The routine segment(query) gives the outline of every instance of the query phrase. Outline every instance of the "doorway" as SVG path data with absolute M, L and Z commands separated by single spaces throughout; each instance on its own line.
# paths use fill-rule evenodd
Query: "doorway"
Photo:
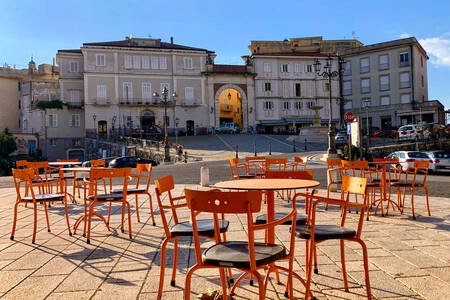
M 219 106 L 220 110 L 219 115 L 219 124 L 230 123 L 237 123 L 242 131 L 243 127 L 242 106 L 242 96 L 240 92 L 233 88 L 229 88 L 222 91 L 219 96 Z
M 143 113 L 140 120 L 141 124 L 141 129 L 146 133 L 150 132 L 153 130 L 155 123 L 155 117 L 153 112 L 149 110 L 147 110 L 143 112 Z
M 195 124 L 193 120 L 190 120 L 186 121 L 186 134 L 191 136 L 194 135 L 195 131 L 194 133 L 195 128 Z
M 107 137 L 107 121 L 103 120 L 99 121 L 98 122 L 98 133 L 99 137 Z

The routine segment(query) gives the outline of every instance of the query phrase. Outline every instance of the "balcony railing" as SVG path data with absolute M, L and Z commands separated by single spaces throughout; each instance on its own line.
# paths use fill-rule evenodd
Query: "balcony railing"
M 111 104 L 110 99 L 108 98 L 92 98 L 90 102 L 90 104 L 99 105 L 107 105 Z
M 84 105 L 84 101 L 80 101 L 82 100 L 78 101 L 68 101 L 64 104 L 66 104 L 68 108 L 82 108 Z

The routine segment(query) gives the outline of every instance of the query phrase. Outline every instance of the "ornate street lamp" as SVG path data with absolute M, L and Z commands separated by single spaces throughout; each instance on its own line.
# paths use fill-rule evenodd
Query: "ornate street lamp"
M 167 134 L 167 106 L 170 104 L 168 98 L 169 91 L 168 91 L 167 87 L 164 87 L 161 92 L 162 99 L 162 104 L 164 107 L 164 154 L 165 152 L 164 158 L 164 162 L 170 162 L 170 156 L 169 147 L 167 139 L 168 135 Z M 154 97 L 159 97 L 158 93 L 154 91 L 153 96 Z M 172 96 L 176 96 L 176 95 L 175 91 L 172 95 Z
M 115 114 L 112 118 L 112 127 L 113 137 L 115 134 L 115 123 L 117 119 L 117 117 Z
M 335 156 L 337 152 L 335 146 L 334 133 L 332 123 L 332 91 L 331 80 L 336 78 L 340 75 L 342 71 L 341 67 L 338 68 L 338 71 L 332 71 L 332 63 L 333 59 L 329 54 L 325 60 L 326 62 L 324 66 L 324 70 L 321 74 L 321 62 L 316 58 L 314 65 L 314 69 L 317 75 L 323 78 L 328 80 L 329 104 L 328 140 L 328 145 L 327 156 L 331 157 Z M 344 62 L 342 58 L 338 56 L 339 67 Z

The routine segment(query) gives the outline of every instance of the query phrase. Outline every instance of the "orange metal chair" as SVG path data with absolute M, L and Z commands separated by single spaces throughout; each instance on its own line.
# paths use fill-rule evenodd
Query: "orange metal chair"
M 341 199 L 335 199 L 327 198 L 306 194 L 301 194 L 311 202 L 309 206 L 308 221 L 306 225 L 297 226 L 296 233 L 298 237 L 306 240 L 306 286 L 305 299 L 308 299 L 310 290 L 311 274 L 314 259 L 314 272 L 318 274 L 316 248 L 318 243 L 333 239 L 339 239 L 341 256 L 342 271 L 345 290 L 348 292 L 348 286 L 345 262 L 344 241 L 354 241 L 361 245 L 363 253 L 363 259 L 366 289 L 368 299 L 372 299 L 370 287 L 367 247 L 361 239 L 362 228 L 364 220 L 364 211 L 367 205 L 367 178 L 363 178 L 344 176 L 342 181 L 341 192 L 342 196 Z M 326 203 L 333 205 L 340 206 L 342 212 L 340 225 L 328 225 L 316 224 L 316 211 L 319 203 Z M 362 209 L 356 230 L 344 227 L 348 208 Z M 364 199 L 364 203 L 354 203 L 350 202 L 350 193 L 361 195 Z
M 106 165 L 105 160 L 101 159 L 97 160 L 90 160 L 91 168 L 98 167 L 98 168 L 102 167 L 106 167 Z M 89 180 L 89 178 L 85 176 L 80 176 L 82 177 L 77 177 L 75 180 L 78 192 L 78 196 L 80 199 L 80 190 L 79 183 L 83 181 L 84 180 Z M 103 180 L 105 195 L 106 193 L 106 182 Z M 73 195 L 75 198 L 75 184 L 74 182 L 73 189 Z
M 342 160 L 340 159 L 327 159 L 327 169 L 329 181 L 327 189 L 327 198 L 329 198 L 331 186 L 334 184 L 337 185 L 341 185 L 342 181 L 343 171 L 342 164 Z M 328 206 L 325 207 L 328 208 Z
M 63 179 L 67 181 L 68 180 L 72 180 L 73 182 L 73 187 L 74 189 L 76 185 L 76 181 L 73 172 L 62 172 L 60 169 L 62 168 L 60 167 L 57 168 L 60 170 L 60 174 L 59 176 Z M 79 162 L 79 160 L 77 159 L 58 159 L 55 161 L 60 162 Z M 72 199 L 74 203 L 76 203 L 74 191 L 73 194 L 68 194 Z M 79 187 L 78 185 L 78 192 L 80 195 Z
M 267 158 L 265 159 L 264 172 L 274 171 L 273 170 L 281 171 L 285 171 L 287 166 L 288 160 L 287 158 Z
M 294 163 L 290 164 L 287 164 L 287 168 L 292 168 L 292 171 L 305 170 L 306 170 L 307 164 L 307 158 L 305 157 L 294 157 Z
M 149 191 L 150 183 L 151 182 L 152 166 L 151 164 L 136 164 L 136 171 L 139 173 L 129 175 L 133 178 L 137 178 L 136 184 L 135 188 L 127 188 L 127 195 L 135 195 L 136 207 L 136 213 L 138 222 L 140 222 L 138 199 L 138 195 L 147 195 L 149 198 L 150 211 L 152 219 L 153 226 L 156 226 L 154 215 L 151 195 Z M 112 189 L 111 192 L 114 193 L 123 193 L 122 187 L 117 189 Z M 143 181 L 146 180 L 146 188 L 140 188 L 141 180 Z M 109 209 L 108 220 L 108 224 L 109 222 L 111 209 Z
M 74 231 L 75 233 L 80 223 L 84 220 L 84 231 L 83 236 L 86 235 L 86 221 L 87 223 L 87 243 L 90 244 L 90 236 L 92 217 L 97 215 L 105 224 L 109 231 L 110 229 L 109 225 L 101 214 L 95 213 L 94 209 L 96 204 L 109 203 L 120 203 L 122 206 L 122 210 L 121 231 L 124 232 L 124 226 L 125 208 L 127 208 L 128 220 L 129 238 L 132 239 L 132 233 L 130 211 L 130 205 L 127 199 L 127 189 L 129 177 L 132 168 L 104 169 L 91 168 L 89 176 L 89 180 L 85 179 L 84 184 L 85 213 L 84 217 L 80 217 L 74 225 Z M 105 193 L 103 194 L 99 193 L 98 182 L 109 178 L 110 184 L 114 178 L 123 178 L 123 189 L 122 193 Z M 88 195 L 85 194 L 88 189 Z
M 411 189 L 411 206 L 413 219 L 416 219 L 414 209 L 414 194 L 415 190 L 420 188 L 425 190 L 428 215 L 431 216 L 430 208 L 429 205 L 428 190 L 426 186 L 426 181 L 428 173 L 429 161 L 414 161 L 414 168 L 406 171 L 401 171 L 400 176 L 398 182 L 392 184 L 391 186 L 397 188 L 397 194 L 399 201 L 401 204 L 401 213 L 403 213 L 405 203 L 406 191 L 407 189 Z M 412 175 L 412 181 L 408 183 L 408 175 Z M 419 181 L 417 175 L 423 175 L 422 181 Z M 400 191 L 403 187 L 403 197 Z M 404 178 L 402 181 L 402 174 L 404 174 Z
M 52 193 L 42 193 L 42 188 L 41 184 L 37 184 L 33 181 L 35 178 L 35 171 L 32 169 L 13 169 L 13 177 L 17 195 L 16 202 L 14 206 L 14 215 L 12 233 L 9 239 L 14 240 L 14 235 L 16 227 L 17 217 L 17 206 L 22 203 L 26 204 L 29 203 L 33 205 L 34 215 L 34 220 L 32 242 L 34 244 L 36 239 L 37 219 L 37 204 L 41 202 L 44 206 L 48 231 L 49 232 L 51 231 L 50 226 L 47 207 L 50 202 L 59 201 L 63 201 L 65 208 L 65 212 L 69 235 L 72 235 L 69 222 L 66 197 L 64 193 L 50 194 Z M 24 194 L 26 190 L 31 195 L 29 196 Z M 40 192 L 35 192 L 36 187 Z
M 236 268 L 244 272 L 235 283 L 234 288 L 248 274 L 252 275 L 258 280 L 259 299 L 266 299 L 265 295 L 269 276 L 263 279 L 257 270 L 269 267 L 269 272 L 273 269 L 274 263 L 280 260 L 288 260 L 288 268 L 277 267 L 288 273 L 287 283 L 289 298 L 293 300 L 293 266 L 295 239 L 296 209 L 292 209 L 288 215 L 278 220 L 265 224 L 254 224 L 252 214 L 261 211 L 262 191 L 232 192 L 200 191 L 185 189 L 188 206 L 191 210 L 191 214 L 196 260 L 196 264 L 187 271 L 184 294 L 184 300 L 190 299 L 191 277 L 196 270 L 203 268 L 219 268 L 224 300 L 228 299 L 226 278 L 224 268 Z M 248 241 L 222 241 L 219 234 L 220 228 L 218 214 L 247 214 Z M 255 231 L 268 229 L 284 223 L 291 219 L 291 233 L 290 246 L 287 250 L 283 245 L 255 242 Z M 213 214 L 214 222 L 215 240 L 216 244 L 202 251 L 199 236 L 199 222 L 196 215 L 203 212 Z
M 166 236 L 161 248 L 160 280 L 157 299 L 161 300 L 164 282 L 165 264 L 166 250 L 168 242 L 172 240 L 174 241 L 174 250 L 171 285 L 175 287 L 176 271 L 178 256 L 178 238 L 184 236 L 193 236 L 193 227 L 189 221 L 180 222 L 177 213 L 177 209 L 187 207 L 184 195 L 176 197 L 171 196 L 174 189 L 173 176 L 167 176 L 155 180 L 155 191 L 160 211 L 161 218 Z M 208 238 L 214 238 L 215 232 L 213 220 L 202 220 L 198 222 L 197 230 L 199 235 Z M 223 234 L 225 240 L 226 238 L 226 234 L 229 224 L 227 220 L 221 219 L 219 232 Z M 169 222 L 165 210 L 170 210 L 173 218 L 173 225 L 169 228 Z M 163 203 L 163 200 L 168 200 L 168 203 Z
M 20 160 L 16 161 L 16 169 L 23 169 L 27 167 L 27 162 L 28 164 L 27 160 Z
M 53 186 L 55 183 L 57 190 L 59 187 L 59 178 L 53 176 L 52 172 L 58 168 L 49 167 L 48 161 L 41 161 L 39 162 L 27 162 L 26 166 L 34 171 L 34 177 L 32 181 L 35 185 L 40 187 L 40 193 L 53 193 Z
M 253 157 L 246 157 L 245 159 L 249 169 L 254 170 L 255 174 L 257 174 L 257 176 L 261 177 L 263 172 L 262 171 L 265 167 L 265 158 L 267 157 L 261 157 L 255 156 Z
M 249 168 L 247 164 L 243 163 L 239 163 L 239 159 L 237 158 L 233 158 L 229 159 L 229 164 L 231 176 L 231 180 L 236 180 L 248 178 L 254 178 L 257 176 L 255 175 L 249 175 L 248 172 Z M 240 174 L 239 170 L 244 170 L 244 174 Z

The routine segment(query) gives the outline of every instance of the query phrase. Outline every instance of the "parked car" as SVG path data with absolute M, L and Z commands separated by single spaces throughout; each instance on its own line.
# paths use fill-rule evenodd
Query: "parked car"
M 394 127 L 387 127 L 381 130 L 381 136 L 388 138 L 395 137 L 397 137 L 396 136 L 398 132 L 398 128 Z
M 393 167 L 400 168 L 403 170 L 407 170 L 413 168 L 414 166 L 414 161 L 418 160 L 419 161 L 429 161 L 429 170 L 433 172 L 436 171 L 436 164 L 430 159 L 428 155 L 423 152 L 409 151 L 399 151 L 391 153 L 386 157 L 388 158 L 398 158 L 400 163 L 396 165 L 392 165 Z
M 110 162 L 116 158 L 117 157 L 106 157 L 108 158 L 103 158 L 105 161 L 105 166 L 108 166 Z M 90 159 L 89 161 L 85 161 L 82 163 L 82 167 L 91 167 Z
M 380 128 L 378 127 L 369 127 L 369 132 L 370 136 L 372 136 L 373 137 L 375 133 L 380 131 Z M 366 135 L 367 129 L 365 126 L 365 124 L 361 124 L 363 125 L 362 132 L 363 135 Z
M 425 152 L 433 162 L 433 163 L 436 167 L 436 169 L 441 169 L 450 168 L 450 152 L 448 151 L 427 151 L 429 152 Z
M 429 124 L 424 124 L 423 127 L 423 138 L 427 140 L 435 139 L 439 139 L 444 135 L 445 127 L 444 125 L 436 123 L 431 123 Z
M 415 141 L 417 137 L 418 140 L 422 139 L 423 135 L 423 128 L 422 126 L 413 124 L 414 125 L 409 125 L 401 126 L 398 130 L 399 141 Z
M 135 168 L 138 163 L 141 164 L 150 164 L 153 166 L 157 166 L 158 164 L 157 162 L 151 159 L 145 159 L 133 156 L 126 156 L 122 157 L 116 158 L 109 163 L 109 167 L 112 168 L 119 168 L 128 167 Z
M 216 128 L 216 133 L 229 133 L 231 134 L 240 132 L 240 126 L 236 123 L 225 123 L 220 126 L 221 127 Z
M 336 134 L 335 138 L 335 142 L 336 146 L 339 146 L 344 145 L 348 143 L 349 138 L 346 132 L 347 131 L 340 131 Z

